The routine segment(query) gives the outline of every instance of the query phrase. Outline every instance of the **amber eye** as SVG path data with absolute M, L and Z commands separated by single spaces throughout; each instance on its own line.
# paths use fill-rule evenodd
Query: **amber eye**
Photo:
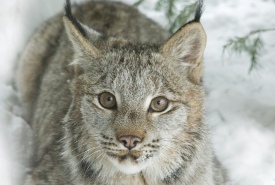
M 99 101 L 101 105 L 102 106 L 107 109 L 112 109 L 116 108 L 116 99 L 114 95 L 108 92 L 104 92 L 100 94 L 99 97 Z
M 159 97 L 154 98 L 151 102 L 150 109 L 150 110 L 154 112 L 161 112 L 165 110 L 165 108 L 166 110 L 169 104 L 169 100 L 166 98 L 161 96 Z

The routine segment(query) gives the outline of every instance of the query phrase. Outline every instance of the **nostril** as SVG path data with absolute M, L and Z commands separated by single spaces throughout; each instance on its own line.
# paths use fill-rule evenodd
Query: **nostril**
M 127 141 L 125 140 L 120 140 L 123 144 L 125 147 L 127 145 Z
M 135 147 L 137 143 L 141 141 L 141 139 L 137 137 L 133 138 L 132 137 L 132 142 Z
M 133 144 L 135 147 L 138 141 L 134 141 Z

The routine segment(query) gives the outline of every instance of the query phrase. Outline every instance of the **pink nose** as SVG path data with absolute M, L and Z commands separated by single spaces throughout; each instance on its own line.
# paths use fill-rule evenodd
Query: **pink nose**
M 141 138 L 140 138 L 136 136 L 128 135 L 126 136 L 122 136 L 118 138 L 120 142 L 124 144 L 124 146 L 130 150 L 135 147 L 137 143 L 141 141 Z

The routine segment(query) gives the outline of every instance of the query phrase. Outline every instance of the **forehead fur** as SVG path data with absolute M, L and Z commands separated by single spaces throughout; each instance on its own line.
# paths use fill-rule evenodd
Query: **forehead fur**
M 81 57 L 82 63 L 86 63 L 85 68 L 84 76 L 86 76 L 86 82 L 90 80 L 94 83 L 96 83 L 102 86 L 102 88 L 110 88 L 112 87 L 120 91 L 131 91 L 135 94 L 142 93 L 156 93 L 156 91 L 163 92 L 165 88 L 165 92 L 172 92 L 180 95 L 185 92 L 193 84 L 187 79 L 186 72 L 183 67 L 178 67 L 175 62 L 166 60 L 159 52 L 159 46 L 147 44 L 134 44 L 125 41 L 113 40 L 114 41 L 109 41 L 107 46 L 102 46 L 101 50 L 105 51 L 100 58 L 95 59 L 87 57 Z

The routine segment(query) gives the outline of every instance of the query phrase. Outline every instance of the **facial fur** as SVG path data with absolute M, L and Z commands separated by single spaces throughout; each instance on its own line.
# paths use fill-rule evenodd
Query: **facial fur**
M 197 85 L 188 80 L 185 69 L 180 69 L 170 61 L 168 61 L 161 55 L 157 46 L 147 45 L 143 45 L 139 48 L 129 43 L 124 43 L 124 46 L 115 48 L 109 43 L 109 47 L 105 49 L 105 53 L 99 58 L 93 59 L 88 57 L 76 58 L 78 65 L 84 65 L 85 68 L 81 74 L 76 76 L 72 84 L 73 102 L 68 114 L 69 119 L 78 121 L 72 121 L 74 131 L 73 132 L 68 129 L 67 138 L 76 138 L 75 140 L 71 140 L 69 146 L 75 146 L 69 150 L 76 150 L 79 160 L 96 161 L 93 159 L 98 159 L 95 164 L 104 168 L 104 163 L 111 162 L 120 172 L 133 174 L 142 171 L 157 161 L 164 161 L 173 158 L 176 160 L 178 154 L 173 152 L 176 147 L 184 147 L 184 137 L 188 137 L 187 133 L 195 126 L 188 123 L 188 117 L 192 116 L 192 111 L 196 110 L 197 119 L 203 119 L 202 112 L 202 103 L 199 103 L 203 97 L 203 91 L 200 85 Z M 99 95 L 103 92 L 109 92 L 116 96 L 117 108 L 113 110 L 106 109 L 99 104 Z M 151 112 L 150 107 L 151 99 L 160 96 L 165 96 L 169 101 L 169 106 L 164 112 Z M 119 135 L 136 135 L 143 139 L 138 145 L 129 151 L 118 139 Z M 66 128 L 71 125 L 66 124 Z M 78 118 L 74 120 L 74 116 Z

